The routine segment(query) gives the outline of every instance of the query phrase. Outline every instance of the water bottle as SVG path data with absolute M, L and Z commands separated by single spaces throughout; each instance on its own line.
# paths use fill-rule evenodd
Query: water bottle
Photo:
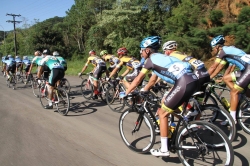
M 176 125 L 173 121 L 169 127 L 168 138 L 171 138 L 174 131 L 175 131 Z
M 231 107 L 230 106 L 230 103 L 223 97 L 221 97 L 222 104 L 227 108 Z
M 156 116 L 156 120 L 158 124 L 159 125 L 160 125 L 160 121 L 158 116 Z

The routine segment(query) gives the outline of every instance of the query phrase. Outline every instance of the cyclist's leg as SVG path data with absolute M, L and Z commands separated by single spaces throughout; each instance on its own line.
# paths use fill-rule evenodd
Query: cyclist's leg
M 48 84 L 49 82 L 48 87 L 48 96 L 49 100 L 48 101 L 48 105 L 44 107 L 46 108 L 44 109 L 52 109 L 53 107 L 52 102 L 53 94 L 53 90 L 56 85 L 57 82 L 64 77 L 64 70 L 62 69 L 52 69 L 51 73 L 50 74 Z
M 166 97 L 164 102 L 161 107 L 158 111 L 158 113 L 160 121 L 160 125 L 161 145 L 161 149 L 157 150 L 151 149 L 151 154 L 155 156 L 169 156 L 168 147 L 168 137 L 167 139 L 168 133 L 168 118 L 169 114 L 173 112 L 175 110 L 183 103 L 189 99 L 192 94 L 196 91 L 198 83 L 198 79 L 194 79 L 195 77 L 193 78 L 192 75 L 184 75 L 177 81 L 176 82 L 174 86 L 170 91 L 170 92 Z M 163 153 L 166 152 L 165 154 Z
M 97 96 L 100 92 L 98 90 L 98 81 L 101 76 L 106 70 L 106 66 L 103 66 L 97 65 L 93 73 L 94 81 L 93 80 L 94 90 L 94 99 L 95 99 L 99 98 Z
M 123 80 L 123 85 L 124 85 L 127 90 L 133 80 L 139 75 L 140 70 L 136 69 L 133 69 L 135 70 L 131 73 L 126 75 Z

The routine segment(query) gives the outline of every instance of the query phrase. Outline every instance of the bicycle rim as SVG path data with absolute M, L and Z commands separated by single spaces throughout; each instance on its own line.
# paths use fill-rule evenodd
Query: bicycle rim
M 68 91 L 62 88 L 59 88 L 57 91 L 57 101 L 58 103 L 56 105 L 58 113 L 59 113 L 65 116 L 67 115 L 69 111 L 70 103 L 69 97 L 67 92 Z
M 38 98 L 40 93 L 39 91 L 40 87 L 40 86 L 37 81 L 33 80 L 31 82 L 32 87 L 32 91 L 34 95 L 34 96 Z
M 61 86 L 68 92 L 66 93 L 70 93 L 70 89 L 71 89 L 69 81 L 65 78 L 64 77 L 61 81 Z
M 120 99 L 119 96 L 119 90 L 118 92 L 117 88 L 115 88 L 112 86 L 107 90 L 106 95 L 106 100 L 109 107 L 112 111 L 116 112 L 120 112 L 125 108 L 125 104 L 124 99 Z
M 45 108 L 46 105 L 48 105 L 48 99 L 49 101 L 48 96 L 48 91 L 46 86 L 44 85 L 42 85 L 40 89 L 39 87 L 39 96 L 40 102 L 43 108 Z
M 211 165 L 225 165 L 229 166 L 233 165 L 234 161 L 234 153 L 232 145 L 223 131 L 216 126 L 210 123 L 202 121 L 195 121 L 188 124 L 188 130 L 183 126 L 178 132 L 176 139 L 175 145 L 177 150 L 177 154 L 179 158 L 183 165 L 198 165 L 196 166 L 204 165 L 202 166 Z M 217 149 L 215 144 L 218 144 L 218 142 L 223 142 L 223 147 Z M 189 134 L 188 132 L 189 129 Z
M 152 121 L 150 119 L 147 114 L 141 113 L 140 115 L 138 112 L 134 111 L 131 109 L 126 109 L 121 115 L 119 121 L 119 131 L 122 139 L 126 146 L 131 150 L 140 153 L 147 153 L 153 146 L 155 142 L 155 133 Z M 134 130 L 136 123 L 140 127 L 138 127 L 135 132 Z
M 82 81 L 81 86 L 81 90 L 82 94 L 85 99 L 90 100 L 93 96 L 93 85 L 90 83 L 89 83 L 87 79 L 86 79 Z
M 234 139 L 236 134 L 236 129 L 235 124 L 233 119 L 229 113 L 229 112 L 219 108 L 219 107 L 212 105 L 205 105 L 201 107 L 202 111 L 202 115 L 200 120 L 201 120 L 213 123 L 215 125 L 221 129 L 227 136 L 231 143 Z M 214 112 L 218 112 L 215 114 L 218 114 L 218 117 L 212 121 Z M 222 124 L 226 119 L 228 122 L 228 124 L 226 125 L 222 125 Z M 223 146 L 223 144 L 218 144 L 215 146 L 219 147 Z
M 238 112 L 237 110 L 237 121 L 239 125 L 240 125 L 244 132 L 247 132 L 245 133 L 250 134 L 250 106 L 246 101 L 242 103 L 240 108 Z

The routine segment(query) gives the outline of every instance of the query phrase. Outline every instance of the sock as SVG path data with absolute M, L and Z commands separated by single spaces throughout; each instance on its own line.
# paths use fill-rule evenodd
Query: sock
M 98 90 L 94 90 L 94 94 L 97 95 L 99 93 Z
M 230 115 L 234 118 L 232 119 L 236 120 L 236 111 L 234 111 L 230 110 Z
M 51 105 L 52 107 L 52 100 L 49 99 L 48 102 L 50 107 Z
M 166 137 L 161 137 L 161 152 L 167 152 L 168 150 L 168 138 Z

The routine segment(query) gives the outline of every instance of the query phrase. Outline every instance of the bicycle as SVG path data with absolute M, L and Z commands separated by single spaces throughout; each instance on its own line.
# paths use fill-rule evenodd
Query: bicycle
M 81 90 L 82 94 L 85 99 L 89 100 L 93 98 L 94 90 L 93 80 L 94 81 L 93 73 L 88 73 L 85 75 L 88 75 L 88 79 L 84 79 L 84 77 L 82 75 L 80 76 L 83 80 L 81 84 Z M 100 78 L 98 81 L 98 89 L 99 93 L 98 95 L 101 99 L 102 101 L 106 103 L 105 96 L 105 94 L 107 90 L 111 85 L 108 81 L 105 80 L 105 78 Z
M 247 134 L 250 134 L 250 99 L 243 93 L 241 93 L 241 97 L 237 107 L 236 114 L 236 118 L 237 122 Z M 213 83 L 210 83 L 205 94 L 204 101 L 205 102 L 209 101 L 209 100 L 218 105 L 217 102 L 218 101 L 228 113 L 229 112 L 229 108 L 223 101 L 222 103 L 221 97 L 224 91 L 230 92 L 230 90 L 226 87 L 225 83 L 224 86 L 222 83 L 221 85 Z M 215 120 L 218 116 L 216 113 L 214 116 L 214 118 Z M 219 90 L 218 89 L 222 90 L 219 93 L 215 91 Z
M 11 84 L 14 91 L 16 88 L 16 84 L 17 82 L 15 73 L 9 72 L 9 77 L 10 75 L 9 79 L 6 80 L 7 87 L 10 88 Z
M 67 78 L 64 78 L 60 80 L 59 85 L 64 88 L 66 89 L 67 93 L 70 93 L 70 89 L 71 89 L 70 83 Z
M 232 145 L 227 137 L 223 131 L 213 124 L 203 121 L 194 121 L 190 122 L 186 119 L 184 115 L 186 111 L 186 107 L 188 102 L 185 103 L 183 112 L 179 113 L 173 113 L 174 115 L 179 116 L 179 120 L 174 131 L 172 133 L 169 139 L 168 143 L 169 151 L 177 154 L 183 165 L 215 165 L 220 164 L 229 165 L 233 165 L 234 161 L 234 153 Z M 153 113 L 148 109 L 151 105 L 150 98 L 138 93 L 132 93 L 131 98 L 132 96 L 134 102 L 133 107 L 125 110 L 121 115 L 119 121 L 119 131 L 122 139 L 126 146 L 131 150 L 140 153 L 148 153 L 155 143 L 156 135 L 155 129 L 159 126 Z M 139 96 L 143 99 L 143 103 L 136 103 L 135 96 Z M 217 144 L 223 144 L 223 147 L 217 148 Z M 181 127 L 179 126 L 184 125 Z
M 59 113 L 65 116 L 67 115 L 69 111 L 70 103 L 69 97 L 67 92 L 66 89 L 65 89 L 59 85 L 60 86 L 55 86 L 53 92 L 52 91 L 53 95 L 52 102 L 56 107 L 58 112 Z M 40 86 L 39 91 L 40 95 L 39 93 L 40 102 L 43 107 L 44 108 L 48 103 L 49 98 L 48 97 L 48 86 L 46 85 L 47 83 L 45 79 L 40 79 L 41 83 L 39 84 Z

